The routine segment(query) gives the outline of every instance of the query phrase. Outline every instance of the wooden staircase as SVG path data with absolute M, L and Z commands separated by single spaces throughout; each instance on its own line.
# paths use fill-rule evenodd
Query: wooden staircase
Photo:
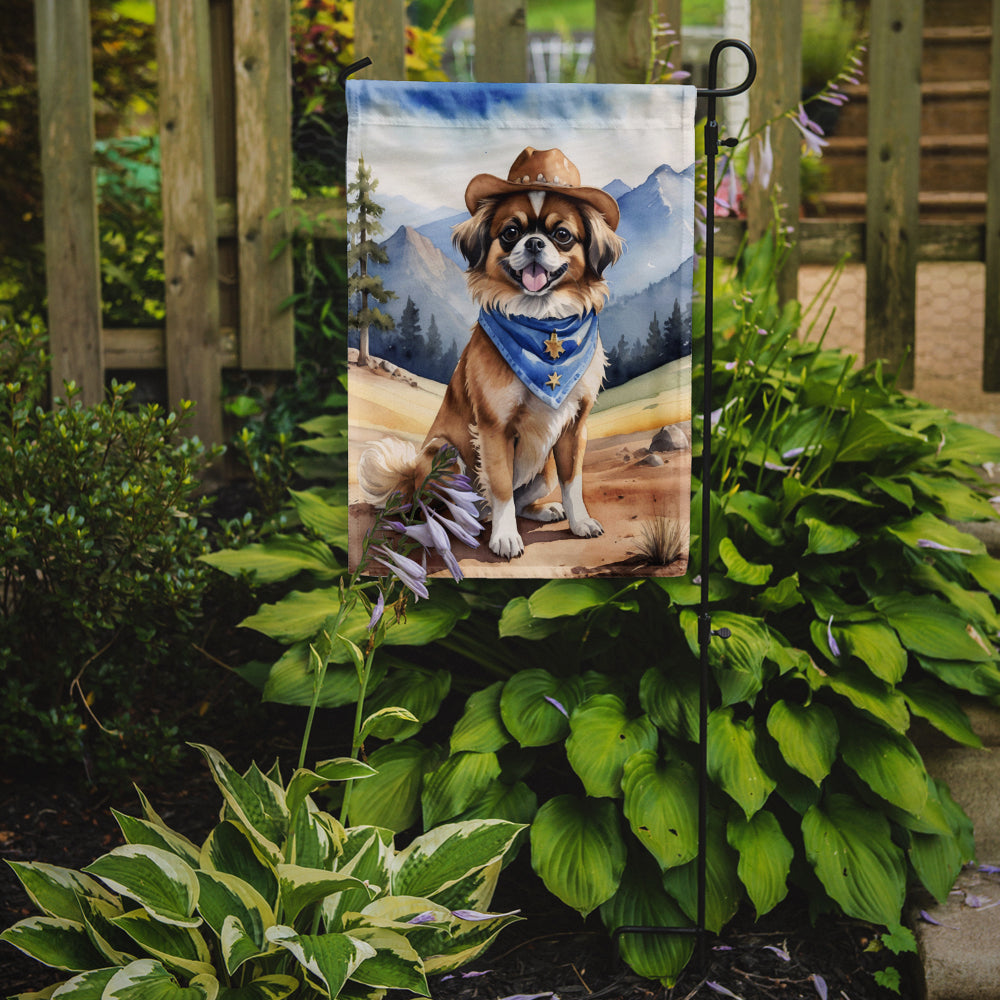
M 991 0 L 926 0 L 924 11 L 919 215 L 926 221 L 984 222 L 986 202 L 991 27 Z M 829 168 L 830 189 L 815 199 L 825 217 L 863 219 L 865 215 L 868 114 L 868 87 L 863 83 L 847 90 L 851 100 L 844 108 L 824 154 Z

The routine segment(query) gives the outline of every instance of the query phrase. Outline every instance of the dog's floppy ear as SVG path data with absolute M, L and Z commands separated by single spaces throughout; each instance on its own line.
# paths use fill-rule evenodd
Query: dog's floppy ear
M 484 199 L 480 203 L 476 213 L 467 220 L 453 227 L 452 236 L 453 245 L 461 252 L 468 262 L 471 269 L 479 268 L 484 264 L 488 255 L 490 243 L 490 229 L 496 203 L 494 199 Z
M 587 260 L 591 269 L 598 277 L 602 277 L 604 270 L 616 262 L 625 250 L 625 243 L 610 227 L 601 213 L 588 204 L 582 204 L 581 208 L 587 232 Z

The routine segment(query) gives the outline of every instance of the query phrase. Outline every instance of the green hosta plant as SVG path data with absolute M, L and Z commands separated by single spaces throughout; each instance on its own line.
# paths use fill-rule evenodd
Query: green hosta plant
M 500 820 L 446 824 L 397 850 L 390 831 L 372 826 L 345 827 L 315 804 L 311 794 L 330 782 L 370 779 L 372 768 L 352 758 L 339 758 L 296 770 L 286 785 L 275 768 L 265 774 L 255 765 L 240 775 L 216 750 L 201 746 L 224 801 L 221 819 L 200 846 L 167 826 L 140 792 L 143 818 L 115 814 L 127 842 L 78 872 L 44 863 L 10 863 L 41 915 L 25 919 L 4 931 L 1 938 L 52 968 L 71 974 L 54 994 L 68 1000 L 279 1000 L 284 997 L 379 998 L 394 988 L 429 997 L 426 975 L 454 969 L 477 956 L 516 915 L 487 913 L 501 865 L 522 827 Z

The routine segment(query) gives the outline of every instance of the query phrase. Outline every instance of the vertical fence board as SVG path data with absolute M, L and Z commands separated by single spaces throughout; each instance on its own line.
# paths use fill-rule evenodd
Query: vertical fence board
M 361 72 L 374 79 L 387 80 L 402 80 L 406 79 L 405 60 L 405 0 L 355 0 L 355 57 L 359 59 L 366 56 L 372 59 L 373 67 Z
M 164 228 L 164 265 L 166 281 L 166 341 L 168 396 L 172 405 L 184 398 L 198 403 L 191 430 L 205 441 L 216 443 L 222 440 L 219 340 L 218 265 L 208 0 L 161 0 L 157 5 L 157 56 L 159 71 L 160 127 Z
M 595 0 L 595 44 L 594 59 L 597 83 L 644 83 L 648 76 L 650 47 L 650 18 L 655 0 Z
M 475 79 L 480 82 L 524 82 L 527 78 L 527 39 L 524 0 L 474 0 L 475 35 L 475 56 L 474 69 Z
M 291 147 L 290 10 L 287 0 L 248 0 L 234 4 L 234 61 L 236 85 L 237 215 L 240 290 L 239 345 L 241 367 L 248 369 L 294 369 L 293 311 L 281 305 L 291 294 L 293 278 L 288 211 L 291 200 Z
M 44 184 L 44 222 L 52 392 L 61 396 L 64 381 L 76 381 L 84 404 L 95 404 L 103 398 L 103 357 L 101 339 L 100 273 L 97 218 L 92 93 L 91 38 L 88 0 L 35 0 L 42 167 Z
M 912 388 L 915 368 L 916 273 L 919 215 L 919 180 L 923 3 L 910 0 L 871 0 L 870 21 L 868 152 L 867 157 L 866 265 L 867 269 L 865 360 L 886 359 L 893 370 L 900 369 L 900 387 Z
M 986 290 L 983 365 L 983 390 L 990 392 L 1000 391 L 1000 0 L 993 0 L 992 11 L 991 72 L 989 122 L 989 138 L 985 259 L 986 263 Z
M 786 118 L 778 117 L 798 105 L 801 95 L 801 62 L 802 6 L 799 0 L 761 0 L 751 6 L 751 38 L 760 72 L 749 92 L 750 130 L 755 131 L 776 118 L 771 128 L 774 168 L 766 190 L 756 179 L 747 196 L 748 231 L 751 239 L 759 239 L 774 219 L 773 201 L 780 206 L 781 226 L 795 229 L 792 235 L 794 242 L 777 277 L 779 297 L 784 301 L 796 298 L 800 258 L 799 227 L 801 135 L 795 125 Z M 741 122 L 728 122 L 728 134 L 736 134 Z M 727 111 L 720 108 L 720 117 Z

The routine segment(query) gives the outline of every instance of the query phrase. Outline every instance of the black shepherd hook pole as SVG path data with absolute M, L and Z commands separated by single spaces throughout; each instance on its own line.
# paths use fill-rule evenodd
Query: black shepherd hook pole
M 707 723 L 710 679 L 708 652 L 712 636 L 727 638 L 730 634 L 728 629 L 712 630 L 709 603 L 709 585 L 711 500 L 710 489 L 711 459 L 712 352 L 714 269 L 715 192 L 715 161 L 721 145 L 735 146 L 738 140 L 732 137 L 720 141 L 716 110 L 716 98 L 734 96 L 747 91 L 756 77 L 756 58 L 750 46 L 741 40 L 723 39 L 715 45 L 710 55 L 708 71 L 708 87 L 697 91 L 698 96 L 707 98 L 707 118 L 704 130 L 707 177 L 706 234 L 705 240 L 706 276 L 704 337 L 704 391 L 703 395 L 702 498 L 699 625 L 698 634 L 701 660 L 699 710 L 699 772 L 697 890 L 697 918 L 695 927 L 621 926 L 612 934 L 616 942 L 622 934 L 693 934 L 697 936 L 698 963 L 703 972 L 706 967 L 707 828 L 708 800 L 707 751 Z M 744 53 L 748 64 L 747 76 L 737 87 L 717 88 L 718 60 L 726 48 L 736 48 Z
M 346 82 L 348 77 L 373 63 L 370 57 L 366 56 L 342 68 L 338 74 L 337 81 L 339 85 L 342 89 L 346 89 Z

